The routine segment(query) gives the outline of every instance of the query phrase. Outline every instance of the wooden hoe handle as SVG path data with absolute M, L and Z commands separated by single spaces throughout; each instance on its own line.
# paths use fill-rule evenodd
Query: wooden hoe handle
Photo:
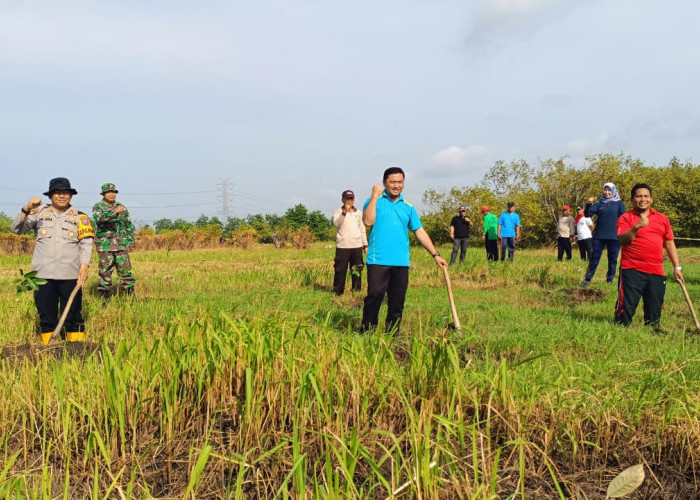
M 49 342 L 55 338 L 58 334 L 62 328 L 64 324 L 73 302 L 75 297 L 80 289 L 82 284 L 76 284 L 76 285 L 71 293 L 67 302 L 64 308 L 63 312 L 55 329 L 52 334 L 51 338 Z
M 691 313 L 696 329 L 696 330 L 700 331 L 700 324 L 692 302 L 685 285 L 682 281 L 678 281 L 682 289 L 685 298 Z
M 457 313 L 454 300 L 452 291 L 451 284 L 447 268 L 446 266 L 442 267 L 445 279 L 448 296 L 450 304 L 454 327 L 457 330 L 461 330 L 461 325 Z

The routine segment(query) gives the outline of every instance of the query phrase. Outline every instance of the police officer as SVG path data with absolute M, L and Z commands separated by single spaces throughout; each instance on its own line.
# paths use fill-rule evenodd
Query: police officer
M 41 199 L 37 197 L 32 197 L 12 221 L 11 230 L 18 235 L 32 231 L 36 231 L 36 239 L 32 262 L 32 271 L 37 271 L 37 277 L 47 280 L 34 294 L 35 302 L 39 316 L 41 341 L 45 344 L 49 343 L 53 332 L 58 323 L 59 309 L 63 311 L 70 295 L 77 284 L 83 285 L 87 278 L 94 237 L 94 232 L 88 215 L 72 207 L 71 200 L 77 193 L 67 178 L 59 177 L 50 180 L 48 192 L 42 193 L 52 201 L 49 205 L 42 204 Z M 65 324 L 66 334 L 61 336 L 69 341 L 84 341 L 84 323 L 82 315 L 82 291 L 78 291 L 66 318 Z
M 134 243 L 134 228 L 127 209 L 122 203 L 115 201 L 118 191 L 114 183 L 106 183 L 101 186 L 102 200 L 93 206 L 93 215 L 96 231 L 96 241 L 99 258 L 99 275 L 98 292 L 105 299 L 110 296 L 112 289 L 112 269 L 116 268 L 117 273 L 120 279 L 120 290 L 128 295 L 133 293 L 135 281 L 133 275 L 129 255 L 129 251 Z

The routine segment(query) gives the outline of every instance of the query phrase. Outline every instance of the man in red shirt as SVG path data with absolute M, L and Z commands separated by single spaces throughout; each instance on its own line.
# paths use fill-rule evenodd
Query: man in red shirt
M 644 324 L 652 326 L 656 331 L 661 332 L 659 325 L 666 285 L 666 278 L 663 267 L 663 248 L 674 266 L 674 276 L 680 283 L 684 280 L 670 222 L 666 216 L 652 209 L 652 189 L 648 184 L 638 183 L 631 189 L 632 210 L 624 214 L 618 219 L 616 230 L 622 249 L 621 268 L 619 280 L 619 295 L 617 301 L 614 322 L 626 325 L 630 325 L 640 299 L 644 300 Z

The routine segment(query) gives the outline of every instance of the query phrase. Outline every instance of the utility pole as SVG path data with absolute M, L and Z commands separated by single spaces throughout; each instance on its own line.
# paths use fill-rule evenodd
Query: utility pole
M 229 217 L 232 210 L 232 195 L 231 193 L 232 185 L 229 178 L 219 179 L 217 186 L 219 190 L 218 198 L 220 202 L 220 213 L 222 217 L 222 221 L 225 225 Z

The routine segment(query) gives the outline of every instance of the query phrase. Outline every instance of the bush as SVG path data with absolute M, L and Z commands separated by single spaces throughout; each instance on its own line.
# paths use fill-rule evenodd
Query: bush
M 258 242 L 258 235 L 257 231 L 253 228 L 244 224 L 233 231 L 231 236 L 233 240 L 234 245 L 244 249 L 248 249 Z
M 316 241 L 316 237 L 308 226 L 304 226 L 293 232 L 292 237 L 292 247 L 299 249 L 304 249 L 309 248 L 310 244 Z

